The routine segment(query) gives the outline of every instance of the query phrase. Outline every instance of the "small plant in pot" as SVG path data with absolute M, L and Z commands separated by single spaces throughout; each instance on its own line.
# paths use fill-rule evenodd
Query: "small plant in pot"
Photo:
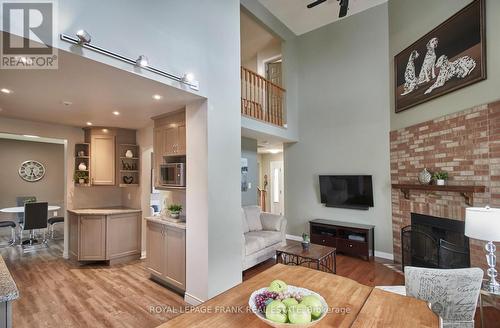
M 305 233 L 303 233 L 302 236 L 302 247 L 304 250 L 308 250 L 310 246 L 310 238 L 309 234 Z
M 88 183 L 89 178 L 88 173 L 89 172 L 80 171 L 76 171 L 74 174 L 74 179 L 75 183 L 82 184 Z
M 171 204 L 167 209 L 169 212 L 169 216 L 174 219 L 175 219 L 179 218 L 180 214 L 182 211 L 182 205 L 176 204 Z
M 433 178 L 438 186 L 444 186 L 446 181 L 448 178 L 448 173 L 446 172 L 436 172 L 435 174 L 434 172 Z

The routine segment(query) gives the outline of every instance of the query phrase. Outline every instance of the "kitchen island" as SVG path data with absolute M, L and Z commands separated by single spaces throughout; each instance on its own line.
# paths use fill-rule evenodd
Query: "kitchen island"
M 97 208 L 95 209 L 80 209 L 68 210 L 69 232 L 69 252 L 70 258 L 80 262 L 91 261 L 106 261 L 109 265 L 139 259 L 141 254 L 141 210 L 137 209 L 123 208 Z
M 0 328 L 8 328 L 12 327 L 12 302 L 18 298 L 19 298 L 19 293 L 16 285 L 2 257 L 0 255 Z

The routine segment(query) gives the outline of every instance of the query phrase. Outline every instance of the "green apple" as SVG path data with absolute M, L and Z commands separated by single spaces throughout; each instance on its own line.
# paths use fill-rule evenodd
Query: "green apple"
M 266 306 L 266 310 L 265 312 L 266 318 L 274 322 L 281 323 L 285 323 L 287 320 L 287 308 L 285 304 L 278 300 L 274 300 Z
M 282 303 L 285 304 L 288 309 L 290 306 L 299 304 L 297 300 L 294 298 L 287 298 L 282 300 Z
M 323 311 L 323 307 L 321 302 L 316 296 L 312 295 L 308 295 L 303 297 L 300 304 L 307 306 L 311 312 L 312 317 L 316 319 L 320 317 Z
M 288 287 L 286 283 L 280 280 L 276 280 L 272 281 L 267 291 L 279 293 L 287 289 L 287 287 Z
M 311 322 L 312 318 L 311 317 L 311 313 L 309 309 L 306 305 L 300 304 L 296 304 L 298 305 L 293 305 L 289 307 L 288 312 L 288 318 L 291 324 L 303 324 Z

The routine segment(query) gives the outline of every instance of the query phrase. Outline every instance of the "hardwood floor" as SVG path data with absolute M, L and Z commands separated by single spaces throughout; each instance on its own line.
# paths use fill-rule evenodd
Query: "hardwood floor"
M 169 309 L 178 309 L 186 306 L 181 296 L 150 280 L 143 261 L 109 267 L 104 265 L 82 265 L 62 259 L 62 240 L 51 242 L 50 248 L 33 253 L 22 254 L 20 247 L 0 249 L 0 253 L 3 257 L 20 291 L 20 298 L 13 303 L 13 328 L 37 327 L 130 327 L 153 328 L 178 315 Z M 337 273 L 369 286 L 382 285 L 399 285 L 404 284 L 403 276 L 385 266 L 386 261 L 379 259 L 370 262 L 346 256 L 337 255 Z M 271 259 L 244 272 L 242 279 L 246 280 L 274 265 L 275 260 Z M 494 327 L 500 320 L 499 311 L 489 308 L 486 312 L 488 327 Z M 149 312 L 152 306 L 171 307 L 165 310 Z
M 22 254 L 20 247 L 5 248 L 0 251 L 20 291 L 20 298 L 13 303 L 13 328 L 31 327 L 155 327 L 175 316 L 171 311 L 158 311 L 161 313 L 150 313 L 150 306 L 171 306 L 176 308 L 185 307 L 183 297 L 148 279 L 149 275 L 140 260 L 130 264 L 109 267 L 102 265 L 88 265 L 82 266 L 62 258 L 62 241 L 58 241 L 46 249 L 36 253 Z

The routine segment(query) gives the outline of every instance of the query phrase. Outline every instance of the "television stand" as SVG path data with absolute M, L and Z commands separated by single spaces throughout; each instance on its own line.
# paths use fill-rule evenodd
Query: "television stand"
M 313 244 L 325 245 L 326 246 L 335 247 L 338 253 L 342 253 L 347 255 L 361 257 L 368 261 L 374 258 L 374 232 L 375 226 L 362 224 L 344 222 L 324 219 L 317 219 L 309 222 L 310 224 L 310 237 Z

